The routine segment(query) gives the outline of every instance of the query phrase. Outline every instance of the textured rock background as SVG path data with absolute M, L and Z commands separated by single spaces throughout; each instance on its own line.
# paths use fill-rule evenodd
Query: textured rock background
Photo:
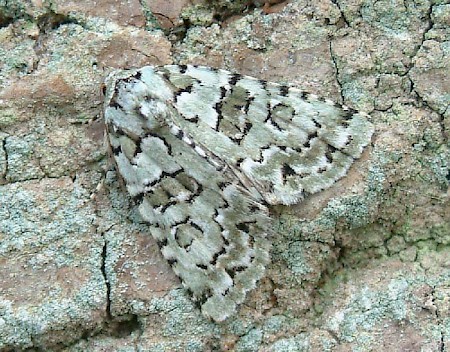
M 450 5 L 444 0 L 397 1 L 337 0 L 275 2 L 177 0 L 79 1 L 0 0 L 0 351 L 40 350 L 53 351 L 408 351 L 450 351 L 450 145 Z M 280 234 L 273 239 L 274 248 L 268 274 L 234 318 L 219 326 L 204 319 L 181 287 L 130 202 L 111 165 L 103 139 L 101 84 L 111 69 L 170 63 L 211 65 L 278 82 L 287 82 L 370 113 L 377 130 L 372 144 L 343 180 L 295 207 L 274 210 Z

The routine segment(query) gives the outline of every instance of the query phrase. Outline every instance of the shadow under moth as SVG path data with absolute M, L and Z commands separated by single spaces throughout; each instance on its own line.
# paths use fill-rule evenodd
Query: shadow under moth
M 273 233 L 268 207 L 279 204 L 290 205 L 300 202 L 307 196 L 329 187 L 344 175 L 369 142 L 373 133 L 373 127 L 365 114 L 297 89 L 218 69 L 197 66 L 170 65 L 158 67 L 147 66 L 136 70 L 118 72 L 108 77 L 105 107 L 105 119 L 108 139 L 117 168 L 126 185 L 128 191 L 138 205 L 140 214 L 147 223 L 163 254 L 192 296 L 201 305 L 202 314 L 218 322 L 228 319 L 262 277 L 269 262 L 270 237 Z

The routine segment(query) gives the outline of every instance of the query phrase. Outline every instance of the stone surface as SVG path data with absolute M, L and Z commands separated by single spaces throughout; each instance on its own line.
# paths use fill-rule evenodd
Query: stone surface
M 178 1 L 171 6 L 159 1 L 101 2 L 60 1 L 54 6 L 42 1 L 0 1 L 0 350 L 93 351 L 206 351 L 210 350 L 255 351 L 404 351 L 408 350 L 447 351 L 450 345 L 450 194 L 449 137 L 450 133 L 449 40 L 450 8 L 446 1 L 291 1 L 260 9 L 261 2 L 225 2 Z M 278 82 L 287 82 L 370 113 L 377 130 L 371 145 L 345 178 L 297 206 L 272 209 L 278 222 L 278 234 L 273 239 L 272 263 L 267 274 L 235 317 L 219 325 L 205 320 L 162 258 L 112 168 L 103 139 L 101 89 L 105 76 L 114 69 L 171 63 L 211 65 Z

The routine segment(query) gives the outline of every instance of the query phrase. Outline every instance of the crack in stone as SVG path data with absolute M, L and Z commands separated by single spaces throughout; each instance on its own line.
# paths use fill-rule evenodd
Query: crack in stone
M 436 308 L 434 312 L 435 317 L 437 318 L 438 322 L 442 324 L 443 322 L 440 316 L 439 310 L 435 303 L 436 299 L 435 294 L 435 288 L 436 287 L 432 286 L 431 294 L 433 306 Z M 444 329 L 441 329 L 440 334 L 439 348 L 439 352 L 444 352 L 445 350 L 445 336 Z
M 330 54 L 333 64 L 335 68 L 336 74 L 336 81 L 340 89 L 339 88 L 339 93 L 341 97 L 341 101 L 344 105 L 345 101 L 343 93 L 343 87 L 341 82 L 339 78 L 339 70 L 336 58 L 333 52 L 333 43 L 331 40 L 329 43 L 329 48 Z
M 2 175 L 0 175 L 2 178 L 6 179 L 6 178 L 8 171 L 9 167 L 8 158 L 8 152 L 6 146 L 6 139 L 8 138 L 4 138 L 2 141 L 2 143 L 1 147 L 3 151 L 5 158 L 4 168 L 4 172 L 2 172 Z
M 103 244 L 101 259 L 102 257 L 101 266 L 101 272 L 103 276 L 105 282 L 106 288 L 106 298 L 107 302 L 106 307 L 106 312 L 108 320 L 112 320 L 111 311 L 111 297 L 110 299 L 111 291 L 111 284 L 110 284 L 106 270 L 107 248 L 107 242 L 105 238 L 104 240 L 104 246 Z
M 338 0 L 331 0 L 332 3 L 335 4 L 339 11 L 343 20 L 347 27 L 350 27 L 350 23 L 346 17 L 344 11 L 342 9 Z

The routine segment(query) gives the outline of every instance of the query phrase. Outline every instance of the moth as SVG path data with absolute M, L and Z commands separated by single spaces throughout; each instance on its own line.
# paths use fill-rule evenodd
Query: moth
M 223 321 L 235 313 L 238 305 L 244 301 L 247 293 L 256 287 L 270 261 L 270 237 L 275 235 L 269 213 L 270 206 L 280 204 L 289 205 L 301 202 L 305 197 L 329 187 L 344 175 L 370 141 L 374 128 L 365 114 L 297 89 L 218 69 L 207 67 L 184 65 L 169 65 L 158 67 L 148 66 L 133 70 L 116 72 L 108 78 L 104 115 L 108 140 L 117 169 L 164 256 L 200 307 L 203 314 L 217 322 Z

